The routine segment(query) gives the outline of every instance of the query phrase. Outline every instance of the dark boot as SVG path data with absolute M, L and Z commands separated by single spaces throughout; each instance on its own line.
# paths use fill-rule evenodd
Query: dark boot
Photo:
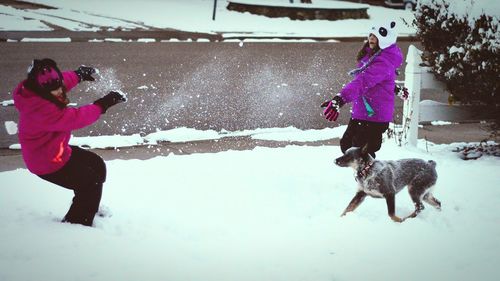
M 102 183 L 98 183 L 90 185 L 84 186 L 80 188 L 75 190 L 75 195 L 73 199 L 73 203 L 62 221 L 77 224 L 81 224 L 87 226 L 92 226 L 94 218 L 98 210 L 99 204 L 101 199 L 102 191 Z

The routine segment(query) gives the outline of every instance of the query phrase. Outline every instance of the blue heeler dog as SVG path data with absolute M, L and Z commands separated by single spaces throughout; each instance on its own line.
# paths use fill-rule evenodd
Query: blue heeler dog
M 431 194 L 431 189 L 437 181 L 436 163 L 431 160 L 427 162 L 421 159 L 404 159 L 393 161 L 381 161 L 373 159 L 369 154 L 366 145 L 362 148 L 354 147 L 347 150 L 344 155 L 336 159 L 335 162 L 339 167 L 351 167 L 357 172 L 355 177 L 358 184 L 358 191 L 345 210 L 342 214 L 343 216 L 357 208 L 367 195 L 377 198 L 385 198 L 387 203 L 388 213 L 392 220 L 398 222 L 402 222 L 408 218 L 416 217 L 418 213 L 424 209 L 422 200 L 440 210 L 442 204 Z M 402 218 L 395 215 L 395 195 L 406 186 L 408 186 L 408 190 L 415 207 L 415 211 L 406 217 Z

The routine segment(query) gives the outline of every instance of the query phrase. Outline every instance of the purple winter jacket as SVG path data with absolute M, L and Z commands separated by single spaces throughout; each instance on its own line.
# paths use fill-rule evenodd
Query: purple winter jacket
M 355 119 L 377 122 L 393 122 L 394 104 L 395 95 L 394 90 L 395 86 L 396 70 L 401 64 L 403 59 L 402 53 L 396 43 L 382 50 L 379 56 L 374 59 L 368 67 L 354 77 L 355 78 L 341 89 L 340 95 L 346 103 L 352 102 L 352 118 Z M 363 96 L 376 114 L 369 116 L 364 103 Z M 363 66 L 369 59 L 369 53 L 358 62 L 358 67 Z
M 52 173 L 62 168 L 67 162 L 71 155 L 71 149 L 68 144 L 71 135 L 71 131 L 77 129 L 85 127 L 95 122 L 101 115 L 101 108 L 97 105 L 91 104 L 76 108 L 60 108 L 55 104 L 41 97 L 34 92 L 25 87 L 23 81 L 16 88 L 13 93 L 14 101 L 15 106 L 19 112 L 18 135 L 24 161 L 28 169 L 34 174 L 41 175 Z M 78 84 L 79 79 L 74 71 L 63 72 L 64 85 L 68 91 Z

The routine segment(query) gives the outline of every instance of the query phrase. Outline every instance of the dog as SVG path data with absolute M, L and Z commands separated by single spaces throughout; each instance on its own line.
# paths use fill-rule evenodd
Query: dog
M 335 160 L 335 164 L 341 167 L 352 167 L 356 172 L 355 178 L 358 183 L 358 191 L 341 216 L 345 216 L 348 212 L 352 212 L 360 205 L 367 195 L 376 198 L 385 198 L 388 210 L 388 214 L 393 221 L 398 222 L 402 222 L 407 219 L 416 217 L 424 208 L 422 200 L 441 211 L 441 202 L 434 197 L 432 193 L 432 189 L 437 181 L 436 162 L 413 158 L 393 161 L 385 161 L 375 160 L 368 152 L 368 147 L 366 144 L 363 148 L 355 147 L 349 148 L 343 155 Z M 415 206 L 415 211 L 406 217 L 402 218 L 395 215 L 395 195 L 406 186 L 408 186 L 408 190 L 411 198 Z

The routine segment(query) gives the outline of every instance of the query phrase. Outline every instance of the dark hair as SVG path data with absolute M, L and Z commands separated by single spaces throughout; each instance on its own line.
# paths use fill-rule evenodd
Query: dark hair
M 66 95 L 67 90 L 63 82 L 63 77 L 61 72 L 57 66 L 56 62 L 51 59 L 46 58 L 41 60 L 34 59 L 28 70 L 28 76 L 25 82 L 24 81 L 24 86 L 35 93 L 39 96 L 55 104 L 60 108 L 65 108 L 68 102 Z M 60 100 L 51 94 L 50 92 L 62 86 L 64 101 Z M 40 75 L 46 76 L 42 78 L 43 82 L 41 83 Z
M 359 50 L 355 60 L 359 62 L 362 58 L 366 56 L 367 52 L 367 48 L 369 48 L 369 43 L 367 40 L 363 45 L 361 49 Z M 380 48 L 378 44 L 377 45 L 374 49 L 372 49 L 370 56 L 374 54 L 380 50 Z
M 56 62 L 51 59 L 46 58 L 41 60 L 34 59 L 32 63 L 28 69 L 28 74 L 27 81 L 31 88 L 36 91 L 42 91 L 49 92 L 58 88 L 62 86 L 63 82 L 63 77 L 61 72 L 57 66 Z

